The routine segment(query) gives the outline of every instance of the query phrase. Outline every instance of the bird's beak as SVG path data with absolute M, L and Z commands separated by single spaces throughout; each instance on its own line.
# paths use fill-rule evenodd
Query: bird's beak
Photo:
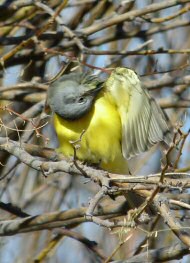
M 99 83 L 94 89 L 91 89 L 85 92 L 84 95 L 90 95 L 95 96 L 102 90 L 103 86 L 103 82 Z

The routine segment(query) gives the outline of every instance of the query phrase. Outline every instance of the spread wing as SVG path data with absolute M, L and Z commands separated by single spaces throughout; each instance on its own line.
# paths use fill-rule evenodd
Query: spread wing
M 134 71 L 126 68 L 117 68 L 111 75 L 106 82 L 106 88 L 110 93 L 118 109 L 120 115 L 122 126 L 122 150 L 124 158 L 129 158 L 142 152 L 148 150 L 151 146 L 160 141 L 164 141 L 168 144 L 171 140 L 171 137 L 166 118 L 163 112 L 154 99 L 151 97 L 146 89 L 141 87 L 140 81 Z

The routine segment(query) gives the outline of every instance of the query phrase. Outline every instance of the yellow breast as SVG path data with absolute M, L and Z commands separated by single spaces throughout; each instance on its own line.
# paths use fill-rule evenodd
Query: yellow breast
M 81 119 L 73 121 L 69 121 L 65 120 L 56 114 L 54 116 L 54 127 L 55 127 L 59 142 L 59 151 L 63 153 L 66 156 L 73 156 L 74 152 L 73 147 L 71 142 L 79 140 L 81 136 L 81 141 L 77 144 L 81 145 L 77 151 L 77 157 L 78 159 L 92 163 L 100 163 L 101 167 L 106 169 L 112 172 L 122 173 L 126 171 L 127 164 L 122 155 L 121 148 L 121 121 L 116 106 L 112 102 L 110 98 L 108 93 L 102 91 L 97 98 L 91 111 Z

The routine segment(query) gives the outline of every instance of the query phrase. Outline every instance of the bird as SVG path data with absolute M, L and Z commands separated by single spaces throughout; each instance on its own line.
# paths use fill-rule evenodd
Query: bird
M 53 113 L 53 122 L 59 143 L 58 151 L 67 157 L 73 157 L 74 153 L 73 142 L 78 142 L 79 146 L 76 150 L 76 158 L 87 163 L 99 165 L 99 167 L 112 173 L 123 174 L 129 174 L 128 162 L 127 160 L 134 156 L 146 151 L 155 144 L 162 141 L 168 144 L 171 142 L 171 133 L 168 124 L 168 120 L 165 114 L 145 87 L 141 83 L 140 79 L 133 69 L 122 67 L 116 67 L 111 73 L 106 80 L 102 80 L 96 75 L 85 73 L 70 73 L 64 75 L 50 86 L 47 93 L 47 102 Z

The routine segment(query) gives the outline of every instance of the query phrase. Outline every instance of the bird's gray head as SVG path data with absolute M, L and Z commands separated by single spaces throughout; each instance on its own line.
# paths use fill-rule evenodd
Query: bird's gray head
M 48 90 L 48 97 L 47 101 L 51 108 L 53 112 L 57 113 L 60 116 L 67 120 L 75 120 L 79 119 L 89 112 L 93 105 L 93 103 L 97 95 L 102 88 L 102 82 L 96 77 L 92 75 L 86 75 L 79 73 L 72 73 L 62 77 L 62 78 L 52 84 Z

